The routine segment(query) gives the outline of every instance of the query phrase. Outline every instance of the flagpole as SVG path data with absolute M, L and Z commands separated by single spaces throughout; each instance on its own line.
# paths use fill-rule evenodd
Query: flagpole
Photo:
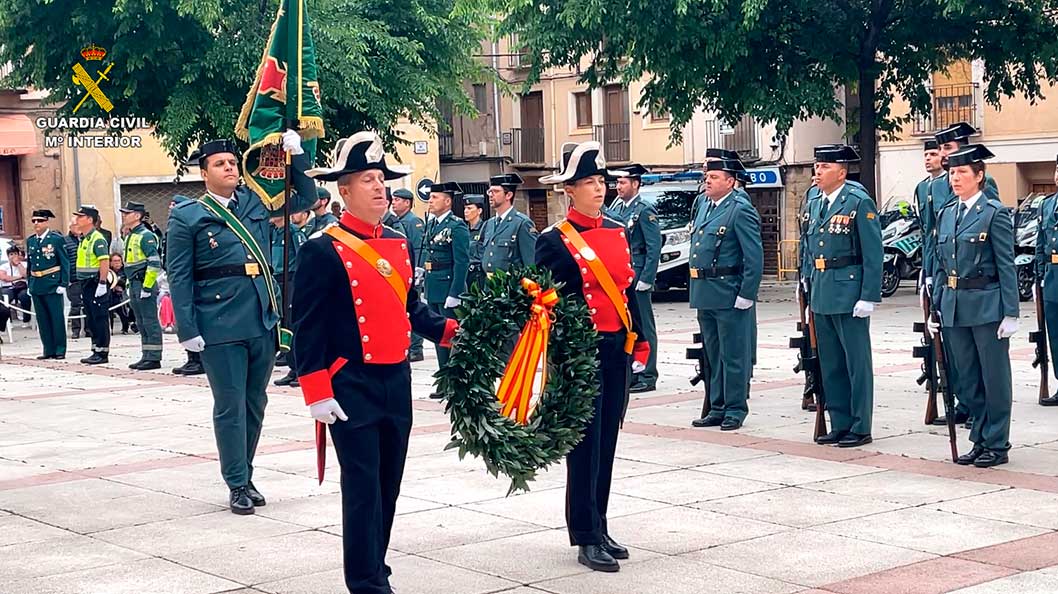
M 289 151 L 284 150 L 285 155 L 284 196 L 283 259 L 284 267 L 282 279 L 283 286 L 281 323 L 289 322 L 288 317 L 288 305 L 292 293 L 289 281 L 289 272 L 290 268 L 289 255 L 290 237 L 291 167 L 292 156 Z M 297 88 L 297 95 L 300 96 L 302 80 L 299 31 L 299 20 L 301 16 L 302 0 L 294 0 L 285 2 L 287 13 L 286 25 L 287 45 L 288 50 L 295 47 L 297 66 L 292 74 Z M 296 119 L 298 111 L 291 109 L 291 99 L 288 80 L 288 90 L 286 99 L 284 123 L 284 131 L 290 129 L 297 130 L 297 123 Z M 288 53 L 287 60 L 288 77 L 291 73 L 291 57 Z M 296 13 L 291 13 L 290 9 L 296 4 Z

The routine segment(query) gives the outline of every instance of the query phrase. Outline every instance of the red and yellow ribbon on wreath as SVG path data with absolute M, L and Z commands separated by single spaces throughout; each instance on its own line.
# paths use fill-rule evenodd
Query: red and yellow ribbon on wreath
M 521 287 L 534 299 L 530 309 L 530 316 L 523 328 L 500 382 L 496 396 L 501 404 L 501 414 L 523 425 L 527 423 L 531 410 L 534 380 L 537 368 L 543 360 L 540 388 L 541 394 L 547 385 L 547 351 L 552 321 L 552 310 L 561 298 L 554 288 L 543 291 L 537 283 L 527 278 L 522 278 Z

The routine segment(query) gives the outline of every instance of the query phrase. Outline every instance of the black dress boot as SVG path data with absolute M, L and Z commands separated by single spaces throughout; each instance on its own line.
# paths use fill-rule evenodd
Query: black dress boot
M 617 572 L 620 568 L 619 564 L 616 559 L 605 550 L 601 544 L 596 544 L 592 545 L 585 545 L 579 546 L 578 559 L 579 563 L 586 566 L 595 571 L 608 572 Z
M 231 490 L 230 495 L 230 508 L 232 512 L 237 515 L 250 515 L 254 513 L 254 504 L 249 496 L 247 487 L 239 487 Z

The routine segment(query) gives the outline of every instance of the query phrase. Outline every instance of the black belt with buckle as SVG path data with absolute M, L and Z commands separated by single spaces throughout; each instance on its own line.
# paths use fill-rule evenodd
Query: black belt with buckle
M 739 274 L 742 270 L 742 266 L 727 266 L 723 267 L 701 268 L 689 268 L 691 278 L 714 278 L 724 276 Z
M 210 280 L 231 277 L 241 277 L 245 276 L 254 277 L 262 273 L 260 265 L 255 262 L 237 265 L 227 265 L 195 270 L 194 275 L 194 281 Z
M 999 280 L 997 276 L 981 276 L 961 278 L 963 277 L 948 276 L 946 284 L 949 288 L 956 289 L 982 289 L 986 287 L 990 284 L 997 283 Z
M 453 269 L 453 265 L 450 263 L 444 264 L 429 262 L 424 262 L 424 269 L 427 271 L 441 271 Z
M 814 259 L 814 266 L 816 270 L 823 271 L 829 269 L 836 269 L 863 264 L 861 257 L 844 256 L 842 257 L 825 258 L 819 257 Z

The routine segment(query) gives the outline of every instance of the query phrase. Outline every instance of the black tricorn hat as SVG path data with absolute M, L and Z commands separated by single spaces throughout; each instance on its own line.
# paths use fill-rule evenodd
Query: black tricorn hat
M 459 184 L 455 182 L 440 182 L 431 184 L 430 193 L 441 193 L 448 194 L 452 197 L 463 194 L 463 190 Z
M 554 174 L 540 178 L 540 182 L 546 184 L 571 184 L 582 179 L 596 175 L 619 177 L 627 177 L 627 172 L 607 170 L 600 142 L 594 141 L 586 141 L 581 143 L 567 143 L 563 148 L 562 163 L 559 171 Z
M 710 159 L 740 160 L 740 157 L 736 151 L 718 148 L 708 148 L 706 151 L 705 158 Z
M 977 133 L 976 128 L 968 123 L 964 122 L 959 122 L 948 127 L 936 133 L 935 138 L 938 144 L 942 144 L 955 141 L 964 142 Z
M 975 162 L 982 162 L 995 156 L 991 151 L 981 144 L 968 144 L 957 151 L 948 155 L 948 168 L 957 166 L 968 165 Z
M 333 153 L 332 166 L 328 167 L 313 168 L 305 172 L 307 176 L 318 180 L 329 181 L 336 181 L 344 175 L 375 169 L 382 171 L 385 180 L 391 180 L 398 179 L 407 175 L 411 172 L 411 168 L 404 166 L 387 166 L 383 142 L 376 133 L 368 131 L 362 131 L 352 135 L 348 138 L 339 140 Z
M 829 163 L 849 163 L 856 162 L 860 160 L 858 153 L 851 147 L 847 145 L 832 145 L 822 145 L 815 147 L 814 154 L 816 162 Z
M 119 209 L 121 213 L 138 212 L 145 215 L 147 211 L 144 204 L 131 201 L 127 201 L 125 206 Z
M 626 173 L 626 177 L 637 179 L 641 178 L 642 175 L 650 173 L 650 170 L 638 163 L 634 163 L 628 165 L 616 168 L 616 170 Z
M 219 139 L 205 142 L 189 155 L 187 160 L 187 164 L 196 164 L 203 167 L 205 158 L 215 154 L 226 153 L 233 154 L 238 160 L 240 156 L 239 148 L 235 142 L 229 139 Z
M 489 182 L 489 186 L 501 186 L 506 191 L 513 192 L 520 185 L 524 183 L 522 178 L 516 173 L 509 173 L 490 177 Z
M 50 219 L 55 218 L 54 213 L 49 209 L 38 209 L 32 211 L 31 218 L 41 218 Z
M 936 139 L 925 139 L 924 144 L 923 151 L 938 150 L 939 148 L 939 144 Z

